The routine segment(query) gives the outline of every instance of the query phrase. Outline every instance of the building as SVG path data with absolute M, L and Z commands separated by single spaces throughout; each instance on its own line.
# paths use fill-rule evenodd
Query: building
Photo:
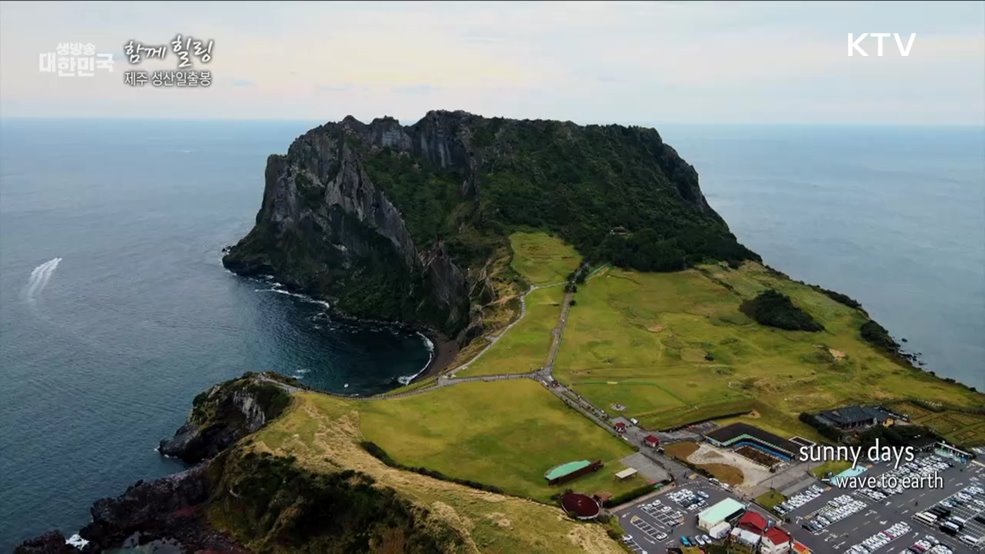
M 747 511 L 739 517 L 734 526 L 754 532 L 758 534 L 762 534 L 767 530 L 769 523 L 765 517 L 757 512 L 753 511 Z
M 934 443 L 934 453 L 940 456 L 954 459 L 958 461 L 966 463 L 975 457 L 973 454 L 962 450 L 942 441 Z
M 748 446 L 781 460 L 788 461 L 794 459 L 795 453 L 799 451 L 800 446 L 795 443 L 752 425 L 740 422 L 731 424 L 717 429 L 706 434 L 705 438 L 715 446 L 726 448 Z
M 698 513 L 698 527 L 704 531 L 707 532 L 721 523 L 730 521 L 745 511 L 745 506 L 741 503 L 731 498 L 727 498 Z
M 573 517 L 582 520 L 594 519 L 601 513 L 601 509 L 597 501 L 593 498 L 584 494 L 571 492 L 562 496 L 561 500 L 561 504 L 566 513 Z
M 597 460 L 593 462 L 586 460 L 579 460 L 564 463 L 554 467 L 547 471 L 544 476 L 550 485 L 554 485 L 566 482 L 593 471 L 596 471 L 603 466 L 602 462 Z
M 620 471 L 615 474 L 618 479 L 623 480 L 627 479 L 633 476 L 637 473 L 637 470 L 633 468 L 627 468 Z
M 791 535 L 781 528 L 774 526 L 766 530 L 762 537 L 759 547 L 760 554 L 786 554 L 791 551 L 792 539 Z
M 614 424 L 614 427 L 617 433 L 625 433 L 627 428 L 627 426 L 625 422 L 619 421 Z
M 716 540 L 720 540 L 727 536 L 731 530 L 731 526 L 727 521 L 722 521 L 707 531 L 708 535 L 712 538 Z
M 761 535 L 757 533 L 738 527 L 734 527 L 730 535 L 733 542 L 751 549 L 754 550 L 761 540 Z
M 821 422 L 843 431 L 853 431 L 867 428 L 878 424 L 887 425 L 892 425 L 895 421 L 892 414 L 880 407 L 855 405 L 856 406 L 846 406 L 831 410 L 820 411 L 816 415 Z
M 793 541 L 791 547 L 791 551 L 795 554 L 812 554 L 812 550 L 804 544 L 797 541 Z
M 644 439 L 644 444 L 649 447 L 654 448 L 658 447 L 660 443 L 659 438 L 652 434 L 648 434 Z

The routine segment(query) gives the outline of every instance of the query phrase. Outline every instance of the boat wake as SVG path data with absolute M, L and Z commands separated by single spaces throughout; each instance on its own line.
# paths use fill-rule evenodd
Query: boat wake
M 38 266 L 32 270 L 31 275 L 24 291 L 25 297 L 31 303 L 35 302 L 50 280 L 52 275 L 59 264 L 63 259 L 59 257 L 56 257 Z

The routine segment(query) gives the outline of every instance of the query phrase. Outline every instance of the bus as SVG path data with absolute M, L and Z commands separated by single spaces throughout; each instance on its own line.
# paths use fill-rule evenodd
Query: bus
M 928 525 L 932 526 L 936 523 L 938 518 L 934 515 L 929 513 L 923 512 L 916 512 L 913 517 L 919 521 Z

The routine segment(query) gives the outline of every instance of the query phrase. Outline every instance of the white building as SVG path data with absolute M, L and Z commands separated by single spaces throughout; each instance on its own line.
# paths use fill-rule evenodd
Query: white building
M 701 511 L 698 515 L 698 527 L 703 531 L 708 532 L 713 528 L 722 522 L 729 520 L 745 511 L 745 506 L 739 502 L 731 498 L 727 498 Z

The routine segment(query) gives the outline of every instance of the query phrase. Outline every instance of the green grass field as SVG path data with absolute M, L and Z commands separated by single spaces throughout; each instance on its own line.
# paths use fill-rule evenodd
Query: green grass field
M 388 466 L 367 452 L 359 443 L 366 438 L 359 429 L 368 426 L 361 413 L 369 404 L 386 405 L 397 400 L 363 401 L 336 397 L 315 392 L 296 393 L 293 403 L 283 415 L 244 441 L 244 447 L 285 457 L 293 456 L 301 466 L 314 471 L 331 473 L 351 469 L 370 475 L 379 486 L 392 487 L 403 497 L 431 510 L 431 517 L 456 529 L 471 540 L 479 551 L 506 554 L 521 552 L 567 553 L 572 552 L 603 552 L 617 554 L 624 551 L 606 533 L 604 527 L 577 522 L 563 516 L 554 502 L 549 505 L 520 498 L 489 493 Z M 439 412 L 420 422 L 415 415 L 392 420 L 383 413 L 368 416 L 373 425 L 395 425 L 399 429 L 406 429 L 444 418 Z M 440 398 L 439 411 L 458 404 L 451 393 Z M 599 474 L 584 479 L 601 479 L 617 469 L 618 464 L 608 464 Z M 483 480 L 497 485 L 503 473 L 493 468 Z M 470 450 L 464 448 L 460 454 L 463 464 L 469 465 Z M 544 416 L 537 400 L 530 417 Z M 575 487 L 600 485 L 605 484 L 576 480 Z M 605 441 L 610 451 L 619 451 L 622 444 Z M 523 459 L 528 453 L 514 450 L 513 456 Z M 462 439 L 467 433 L 460 429 L 452 438 Z M 470 427 L 468 419 L 461 421 L 462 428 Z M 457 457 L 449 451 L 448 458 L 454 463 Z M 578 436 L 569 443 L 581 444 Z M 408 416 L 401 408 L 395 414 Z M 222 528 L 223 520 L 212 520 Z M 473 395 L 465 394 L 462 400 L 469 400 Z M 479 417 L 470 424 L 478 427 Z M 576 415 L 570 415 L 571 420 L 580 421 Z M 490 442 L 502 438 L 489 436 Z M 508 455 L 504 450 L 495 457 Z M 460 413 L 456 407 L 448 412 Z M 439 392 L 451 392 L 450 388 Z
M 835 475 L 851 467 L 852 463 L 848 461 L 840 460 L 832 460 L 824 462 L 817 466 L 811 469 L 811 473 L 816 477 L 821 478 L 825 477 L 829 472 Z
M 563 291 L 561 285 L 535 290 L 526 296 L 526 315 L 502 335 L 496 344 L 471 363 L 468 368 L 457 373 L 459 375 L 482 375 L 512 373 L 525 373 L 539 368 L 545 363 L 552 339 L 551 331 L 555 327 L 560 313 Z
M 645 425 L 662 428 L 731 413 L 745 405 L 769 411 L 758 418 L 736 417 L 781 433 L 817 437 L 795 418 L 799 413 L 858 401 L 881 402 L 914 396 L 954 406 L 972 407 L 983 403 L 983 395 L 897 363 L 861 340 L 858 330 L 866 315 L 839 303 L 805 285 L 793 282 L 751 262 L 737 270 L 715 265 L 680 272 L 647 274 L 613 269 L 580 287 L 565 333 L 555 372 L 558 378 L 604 408 L 616 403 L 626 405 L 625 415 L 638 417 Z M 780 330 L 757 324 L 739 311 L 740 303 L 767 288 L 779 289 L 826 327 L 819 333 Z M 972 428 L 983 417 L 972 414 L 972 422 L 959 418 L 942 418 L 942 433 L 952 436 Z
M 526 281 L 535 286 L 553 285 L 530 292 L 526 297 L 526 315 L 505 332 L 496 344 L 459 373 L 463 375 L 485 375 L 511 373 L 525 373 L 542 367 L 546 360 L 552 339 L 551 332 L 557 322 L 564 293 L 562 286 L 568 275 L 578 267 L 581 257 L 572 247 L 552 236 L 537 232 L 516 232 L 509 237 L 513 254 L 511 265 Z
M 756 502 L 762 506 L 771 510 L 778 504 L 786 500 L 786 497 L 774 489 L 771 489 L 756 498 Z
M 577 268 L 582 258 L 571 246 L 557 238 L 541 232 L 517 232 L 510 235 L 510 243 L 514 254 L 512 262 L 513 268 L 525 278 L 531 285 L 541 285 L 564 282 L 569 274 Z
M 640 478 L 620 482 L 612 475 L 624 467 L 617 461 L 633 451 L 628 445 L 566 406 L 537 382 L 525 380 L 464 383 L 413 396 L 382 401 L 366 401 L 359 404 L 361 432 L 367 439 L 378 444 L 400 463 L 436 469 L 450 476 L 496 485 L 512 493 L 546 501 L 553 495 L 567 487 L 592 493 L 602 489 L 617 495 L 644 483 Z M 549 487 L 543 476 L 548 469 L 563 462 L 580 459 L 600 459 L 607 465 L 597 473 L 576 480 L 559 487 Z

